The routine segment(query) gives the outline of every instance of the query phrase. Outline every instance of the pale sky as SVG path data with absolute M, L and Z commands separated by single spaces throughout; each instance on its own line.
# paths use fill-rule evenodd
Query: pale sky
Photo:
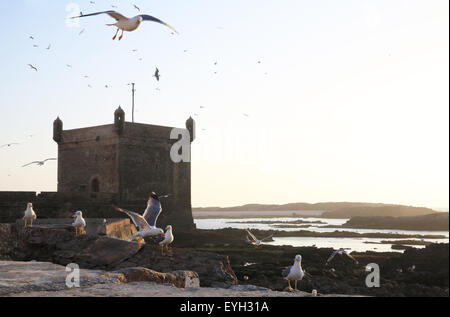
M 57 156 L 57 145 L 52 139 L 52 122 L 59 115 L 63 121 L 65 130 L 113 123 L 113 111 L 121 104 L 131 121 L 130 88 L 125 84 L 136 81 L 136 122 L 181 127 L 191 114 L 197 122 L 197 139 L 193 145 L 192 182 L 193 206 L 229 206 L 250 203 L 272 203 L 340 201 L 382 202 L 439 208 L 449 208 L 449 41 L 449 0 L 215 0 L 113 1 L 97 0 L 94 6 L 87 0 L 73 2 L 83 13 L 110 10 L 113 3 L 123 15 L 132 16 L 139 14 L 132 4 L 174 26 L 181 34 L 175 37 L 165 26 L 148 22 L 132 33 L 126 33 L 122 41 L 112 41 L 115 29 L 104 24 L 115 22 L 106 15 L 82 19 L 79 26 L 67 25 L 68 8 L 77 11 L 70 1 L 20 0 L 0 2 L 0 36 L 2 40 L 0 55 L 1 82 L 0 89 L 0 145 L 17 141 L 20 146 L 0 149 L 0 191 L 56 191 L 57 164 L 51 161 L 44 167 L 21 168 L 25 163 Z M 160 84 L 152 76 L 156 66 L 162 73 Z M 39 68 L 38 72 L 28 69 L 29 62 Z

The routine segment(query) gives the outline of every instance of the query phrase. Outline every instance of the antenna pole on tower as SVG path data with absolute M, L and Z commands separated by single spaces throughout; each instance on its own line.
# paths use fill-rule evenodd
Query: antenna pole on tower
M 135 106 L 135 83 L 132 83 L 132 120 L 133 124 L 135 122 L 134 118 Z

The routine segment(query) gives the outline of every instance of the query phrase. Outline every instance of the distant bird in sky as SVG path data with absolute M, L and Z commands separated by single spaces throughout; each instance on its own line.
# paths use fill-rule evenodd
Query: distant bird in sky
M 123 37 L 124 31 L 131 32 L 136 30 L 140 26 L 143 21 L 149 21 L 159 23 L 164 25 L 168 27 L 177 33 L 179 33 L 173 27 L 166 23 L 152 16 L 148 15 L 139 15 L 132 18 L 128 18 L 117 12 L 112 10 L 110 11 L 97 12 L 91 14 L 81 15 L 77 17 L 71 17 L 73 18 L 78 18 L 98 15 L 103 14 L 107 14 L 111 17 L 115 19 L 117 22 L 113 24 L 108 24 L 108 26 L 117 26 L 117 31 L 112 40 L 115 40 L 120 30 L 122 30 L 122 34 L 119 38 L 120 41 Z
M 57 158 L 51 158 L 47 159 L 43 161 L 35 161 L 27 164 L 21 167 L 25 167 L 35 164 L 39 166 L 43 166 L 46 162 L 51 161 L 57 160 Z
M 30 39 L 34 40 L 34 37 L 33 36 L 29 36 Z
M 88 83 L 88 88 L 92 88 L 93 87 L 89 84 Z
M 84 33 L 85 29 L 83 28 L 79 33 L 79 35 L 82 35 Z M 82 15 L 81 11 L 80 14 Z
M 156 81 L 160 81 L 160 78 L 161 76 L 158 68 L 156 68 L 155 73 L 153 77 L 154 77 L 158 80 Z
M 250 115 L 245 113 L 242 114 L 246 117 L 250 117 Z
M 259 240 L 260 239 L 257 239 L 255 235 L 251 233 L 247 228 L 246 231 L 250 236 L 252 240 L 248 239 L 248 235 L 246 241 L 249 243 L 254 245 L 257 246 L 262 245 L 260 244 L 266 240 L 271 239 L 273 236 L 273 234 L 272 234 L 269 236 Z
M 28 64 L 29 67 L 37 72 L 38 70 L 36 67 L 31 64 Z
M 35 44 L 33 46 L 34 48 L 38 48 L 39 46 Z
M 49 46 L 45 49 L 50 50 L 51 46 L 51 44 L 49 44 Z
M 305 274 L 302 268 L 301 263 L 302 259 L 301 255 L 296 255 L 294 262 L 294 264 L 290 267 L 285 268 L 285 269 L 282 273 L 284 279 L 288 280 L 289 290 L 290 291 L 299 291 L 297 287 L 298 280 L 302 280 Z M 295 281 L 295 289 L 292 288 L 290 283 L 291 279 Z
M 68 64 L 66 64 L 66 67 L 71 68 L 72 68 L 72 65 Z
M 139 11 L 141 11 L 139 7 L 134 4 L 133 3 L 134 8 L 135 8 Z
M 1 146 L 0 147 L 1 148 L 14 146 L 12 145 L 19 145 L 19 143 L 8 143 L 10 144 L 5 144 Z

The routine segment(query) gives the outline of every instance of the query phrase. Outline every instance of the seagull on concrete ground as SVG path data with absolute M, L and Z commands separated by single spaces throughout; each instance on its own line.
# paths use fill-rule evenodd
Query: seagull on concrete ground
M 161 229 L 154 226 L 149 225 L 149 224 L 145 219 L 144 217 L 134 212 L 130 211 L 114 206 L 115 209 L 120 212 L 125 213 L 130 217 L 134 224 L 138 229 L 139 230 L 137 233 L 130 237 L 129 241 L 132 241 L 139 237 L 143 239 L 144 238 L 148 236 L 160 236 L 160 235 L 164 236 L 164 231 Z
M 58 159 L 56 158 L 51 158 L 47 159 L 43 161 L 35 161 L 27 164 L 21 167 L 26 167 L 30 165 L 37 164 L 38 166 L 42 166 L 48 161 L 53 161 Z
M 140 26 L 143 21 L 149 21 L 159 23 L 164 25 L 168 27 L 177 33 L 179 33 L 173 27 L 166 23 L 152 16 L 148 15 L 139 15 L 132 18 L 128 18 L 117 12 L 112 10 L 108 11 L 105 11 L 88 14 L 84 14 L 76 17 L 71 18 L 78 18 L 98 15 L 103 14 L 107 14 L 111 17 L 115 19 L 117 22 L 113 24 L 106 24 L 109 26 L 117 26 L 117 31 L 112 40 L 115 40 L 120 30 L 122 30 L 122 34 L 119 38 L 120 41 L 123 37 L 124 31 L 131 32 L 136 30 Z
M 166 231 L 165 235 L 164 240 L 159 243 L 161 247 L 161 254 L 164 255 L 164 247 L 166 247 L 167 251 L 168 254 L 169 250 L 169 246 L 174 240 L 173 229 L 171 225 L 169 225 L 166 227 Z
M 301 255 L 296 255 L 293 266 L 289 267 L 286 267 L 283 271 L 282 276 L 283 274 L 284 279 L 288 280 L 289 290 L 290 292 L 294 291 L 298 292 L 297 284 L 299 280 L 302 280 L 305 274 L 303 270 L 301 265 L 302 257 Z M 290 282 L 290 281 L 294 280 L 295 282 L 295 289 L 292 288 Z
M 27 205 L 27 209 L 25 210 L 23 219 L 24 221 L 24 226 L 27 227 L 27 223 L 29 220 L 30 224 L 30 227 L 32 227 L 33 223 L 33 221 L 38 217 L 33 209 L 33 205 L 32 203 L 28 203 Z
M 72 225 L 75 229 L 75 236 L 77 236 L 82 233 L 82 232 L 86 226 L 86 222 L 84 218 L 83 219 L 82 211 L 78 211 L 71 217 L 76 218 L 74 222 Z
M 266 240 L 271 239 L 273 236 L 273 234 L 272 234 L 269 236 L 259 240 L 260 239 L 257 239 L 255 235 L 251 233 L 247 228 L 246 231 L 250 236 L 252 240 L 251 241 L 247 235 L 246 240 L 246 242 L 254 245 L 257 246 L 262 245 L 260 244 Z
M 348 258 L 352 260 L 357 264 L 359 264 L 359 262 L 352 256 L 348 253 L 342 248 L 338 250 L 336 250 L 334 251 L 329 258 L 326 263 L 327 266 L 331 261 L 332 261 L 335 256 L 339 254 L 340 255 L 344 255 L 348 257 Z

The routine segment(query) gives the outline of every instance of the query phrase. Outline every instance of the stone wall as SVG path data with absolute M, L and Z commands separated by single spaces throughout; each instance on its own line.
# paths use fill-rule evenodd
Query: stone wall
M 143 214 L 146 207 L 147 200 L 123 202 L 120 201 L 117 194 L 107 194 L 103 193 L 93 194 L 46 192 L 38 194 L 34 192 L 0 192 L 0 223 L 15 223 L 17 219 L 22 219 L 28 202 L 33 203 L 35 211 L 39 219 L 60 218 L 70 219 L 75 211 L 82 210 L 85 218 L 127 218 L 127 216 L 115 210 L 112 205 L 114 205 Z M 194 229 L 192 214 L 189 209 L 177 207 L 177 201 L 172 198 L 162 199 L 163 211 L 157 223 L 158 227 L 165 228 L 165 226 L 170 224 L 182 231 L 188 231 Z

